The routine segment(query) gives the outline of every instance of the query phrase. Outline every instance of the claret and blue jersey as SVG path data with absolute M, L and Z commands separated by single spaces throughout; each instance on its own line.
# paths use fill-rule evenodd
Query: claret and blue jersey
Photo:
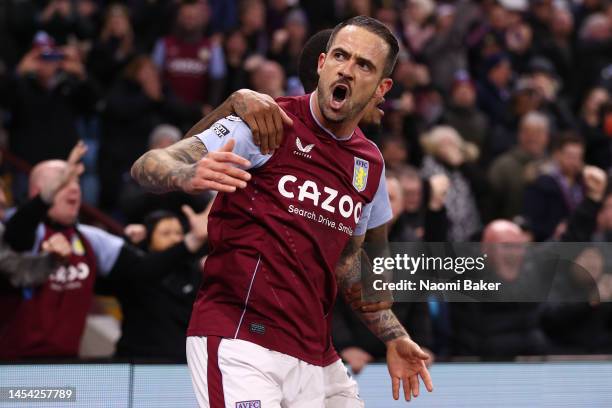
M 209 237 L 211 252 L 206 262 L 202 288 L 195 303 L 188 335 L 199 336 L 218 336 L 247 340 L 316 365 L 326 365 L 338 358 L 328 344 L 330 336 L 328 322 L 336 294 L 334 268 L 351 235 L 364 235 L 366 230 L 382 225 L 392 218 L 385 181 L 383 160 L 379 151 L 358 129 L 348 138 L 338 139 L 318 123 L 311 110 L 309 94 L 301 97 L 281 98 L 277 101 L 293 120 L 293 126 L 285 128 L 282 145 L 271 155 L 262 155 L 253 141 L 250 128 L 238 118 L 229 115 L 198 136 L 210 152 L 218 149 L 231 137 L 237 141 L 233 152 L 251 161 L 252 178 L 245 189 L 218 195 L 209 218 Z

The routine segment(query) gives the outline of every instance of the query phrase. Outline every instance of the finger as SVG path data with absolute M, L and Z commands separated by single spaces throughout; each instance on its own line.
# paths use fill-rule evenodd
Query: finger
M 433 390 L 433 383 L 431 378 L 429 372 L 424 363 L 422 363 L 422 367 L 420 371 L 419 370 L 419 374 L 428 392 L 432 392 Z
M 282 109 L 278 108 L 277 109 L 272 116 L 274 123 L 275 131 L 275 137 L 274 146 L 272 147 L 276 148 L 280 147 L 281 141 L 282 143 L 283 129 L 283 122 L 281 116 Z
M 229 152 L 215 151 L 217 152 L 212 152 L 208 154 L 207 158 L 210 159 L 209 162 L 212 161 L 230 163 L 232 163 L 245 168 L 249 168 L 251 165 L 250 161 L 234 153 Z
M 249 114 L 250 115 L 245 115 L 243 119 L 244 121 L 249 127 L 253 136 L 253 138 L 255 145 L 260 146 L 261 142 L 259 128 L 255 119 L 253 115 Z
M 191 219 L 195 217 L 196 215 L 196 214 L 191 207 L 187 205 L 184 205 L 180 207 L 182 211 L 188 219 Z
M 392 392 L 394 400 L 398 400 L 399 399 L 400 379 L 396 377 L 392 377 Z
M 231 193 L 235 192 L 237 188 L 234 186 L 223 184 L 215 181 L 207 180 L 205 184 L 202 188 L 196 188 L 194 192 L 196 193 L 201 192 L 203 192 L 207 190 L 213 190 L 219 192 Z
M 416 356 L 422 360 L 427 360 L 430 358 L 429 354 L 428 354 L 421 349 L 419 347 L 418 350 L 416 352 Z
M 411 390 L 412 390 L 412 394 L 414 397 L 418 397 L 420 391 L 420 387 L 418 377 L 417 375 L 414 375 L 409 378 Z
M 75 168 L 73 175 L 76 177 L 81 176 L 85 171 L 85 167 L 83 164 L 79 163 Z
M 260 149 L 263 154 L 267 154 L 269 151 L 269 145 L 268 143 L 269 133 L 267 129 L 266 123 L 264 118 L 260 116 L 255 116 L 255 120 L 259 129 L 260 137 Z
M 280 111 L 282 121 L 289 126 L 291 126 L 293 125 L 293 121 L 285 111 L 281 108 Z
M 232 177 L 226 174 L 209 169 L 204 175 L 203 178 L 205 182 L 216 182 L 220 184 L 231 186 L 238 188 L 245 188 L 247 184 L 244 180 Z
M 206 168 L 214 171 L 228 175 L 235 178 L 241 179 L 246 181 L 250 180 L 251 176 L 249 172 L 225 163 L 216 161 L 210 161 Z
M 274 120 L 272 115 L 266 115 L 264 118 L 266 125 L 267 130 L 267 134 L 264 136 L 267 138 L 267 142 L 270 150 L 271 153 L 273 151 L 272 150 L 276 148 L 276 141 L 277 137 L 276 135 L 277 131 Z
M 405 377 L 402 379 L 402 383 L 404 394 L 404 396 L 406 401 L 410 401 L 411 399 L 411 386 L 410 377 Z

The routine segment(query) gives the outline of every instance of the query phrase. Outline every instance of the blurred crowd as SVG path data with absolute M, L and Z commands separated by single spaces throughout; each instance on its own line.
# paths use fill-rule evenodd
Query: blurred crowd
M 123 310 L 123 335 L 117 347 L 118 356 L 184 358 L 182 339 L 199 279 L 198 264 L 206 251 L 205 213 L 211 197 L 172 193 L 156 196 L 143 191 L 128 175 L 132 163 L 148 149 L 169 146 L 238 89 L 247 88 L 275 97 L 305 93 L 297 63 L 303 46 L 312 35 L 354 15 L 371 15 L 389 26 L 403 47 L 393 75 L 394 84 L 380 108 L 385 112 L 381 122 L 362 129 L 382 149 L 394 216 L 390 226 L 390 241 L 521 243 L 549 241 L 612 242 L 612 198 L 607 189 L 612 159 L 612 1 L 602 0 L 190 0 L 7 0 L 0 3 L 0 143 L 4 149 L 2 210 L 12 206 L 4 235 L 6 254 L 19 258 L 27 277 L 0 263 L 0 357 L 75 356 L 94 291 L 118 297 Z M 393 308 L 416 341 L 438 358 L 460 356 L 507 358 L 527 354 L 610 352 L 612 341 L 612 267 L 595 246 L 577 254 L 599 296 L 571 304 L 448 304 L 438 301 L 396 304 Z M 384 356 L 384 345 L 368 335 L 346 305 L 338 303 L 334 331 L 337 348 L 356 373 L 369 362 Z M 96 227 L 75 223 L 81 202 L 97 207 L 127 227 L 122 238 Z M 521 264 L 506 268 L 499 276 L 509 283 L 517 281 Z M 60 290 L 88 293 L 58 306 Z M 56 308 L 74 319 L 66 323 L 47 309 Z

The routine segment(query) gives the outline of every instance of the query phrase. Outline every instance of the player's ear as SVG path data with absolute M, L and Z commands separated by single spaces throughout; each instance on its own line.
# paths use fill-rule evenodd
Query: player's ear
M 379 98 L 382 98 L 391 88 L 393 84 L 393 80 L 392 79 L 387 77 L 388 78 L 383 78 L 380 82 L 377 88 L 375 96 Z
M 324 53 L 322 53 L 319 55 L 317 68 L 317 72 L 320 76 L 320 73 L 324 64 L 326 56 L 326 54 Z

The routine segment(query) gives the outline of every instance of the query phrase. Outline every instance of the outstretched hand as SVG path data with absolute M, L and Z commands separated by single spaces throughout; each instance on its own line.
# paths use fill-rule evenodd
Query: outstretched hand
M 407 401 L 410 401 L 412 396 L 418 397 L 419 393 L 419 376 L 429 392 L 433 392 L 433 384 L 429 373 L 425 363 L 430 357 L 427 353 L 422 350 L 418 345 L 407 336 L 403 336 L 391 341 L 387 343 L 387 360 L 388 368 L 392 381 L 392 393 L 395 400 L 399 400 L 400 385 L 403 385 L 404 396 Z
M 209 190 L 230 193 L 236 191 L 237 188 L 245 188 L 251 177 L 250 173 L 236 166 L 248 168 L 251 162 L 232 152 L 235 146 L 235 140 L 231 139 L 217 151 L 207 153 L 206 156 L 186 169 L 190 174 L 187 175 L 186 181 L 182 187 L 185 192 L 196 194 Z

